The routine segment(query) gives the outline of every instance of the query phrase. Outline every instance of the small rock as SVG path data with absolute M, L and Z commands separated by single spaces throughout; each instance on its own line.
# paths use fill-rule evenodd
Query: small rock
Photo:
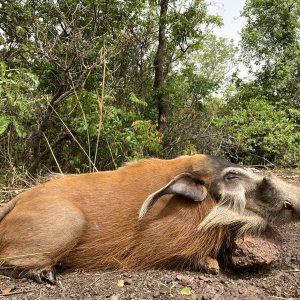
M 46 287 L 49 289 L 55 289 L 56 287 L 57 286 L 47 283 L 46 282 Z
M 8 287 L 1 290 L 2 295 L 8 295 L 9 294 L 17 288 L 14 287 Z
M 198 277 L 200 278 L 199 279 L 206 282 L 212 282 L 213 280 L 212 279 L 202 275 Z
M 152 288 L 152 284 L 151 281 L 146 281 L 146 285 L 148 288 Z
M 133 281 L 132 280 L 131 278 L 126 278 L 128 279 L 124 279 L 124 285 L 131 285 Z
M 275 292 L 276 296 L 281 296 L 281 288 L 279 286 L 275 286 Z
M 266 266 L 279 259 L 281 249 L 280 245 L 274 240 L 268 238 L 260 237 L 255 237 L 247 235 L 243 237 L 235 239 L 233 243 L 233 249 L 231 257 L 232 263 L 234 267 L 251 267 Z
M 192 280 L 187 276 L 186 276 L 179 274 L 176 276 L 176 278 L 179 282 L 180 281 L 181 284 L 185 286 L 191 284 Z
M 161 294 L 159 290 L 155 290 L 153 294 L 154 299 L 155 298 L 158 298 L 160 295 Z
M 115 294 L 117 295 L 113 295 L 108 299 L 113 300 L 120 300 L 121 299 L 121 295 L 119 294 Z
M 268 287 L 268 284 L 266 283 L 262 283 L 261 287 L 265 289 L 269 288 Z
M 292 255 L 290 260 L 293 261 L 291 262 L 297 261 L 297 257 L 293 255 Z

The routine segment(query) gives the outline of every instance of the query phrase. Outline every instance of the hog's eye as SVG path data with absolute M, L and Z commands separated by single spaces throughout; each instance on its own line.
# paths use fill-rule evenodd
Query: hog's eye
M 230 172 L 226 174 L 225 177 L 226 180 L 232 180 L 239 179 L 240 177 L 238 173 Z

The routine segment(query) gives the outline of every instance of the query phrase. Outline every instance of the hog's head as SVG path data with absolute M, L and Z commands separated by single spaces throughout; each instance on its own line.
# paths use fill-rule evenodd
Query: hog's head
M 217 204 L 215 206 L 199 224 L 198 229 L 202 231 L 221 225 L 229 226 L 234 229 L 239 234 L 243 234 L 247 233 L 258 234 L 273 225 L 278 225 L 295 221 L 300 221 L 300 188 L 290 184 L 280 179 L 273 175 L 263 176 L 248 169 L 227 162 L 221 159 L 207 156 L 207 162 L 203 164 L 203 158 L 200 166 L 195 160 L 194 166 L 188 168 L 186 172 L 178 174 L 166 185 L 152 194 L 146 199 L 141 208 L 139 218 L 143 218 L 155 202 L 162 196 L 166 194 L 173 194 L 194 201 L 205 201 L 210 198 Z
M 286 182 L 271 174 L 266 176 L 260 175 L 247 168 L 230 167 L 224 169 L 218 178 L 213 181 L 210 187 L 210 193 L 217 204 L 207 216 L 200 224 L 198 230 L 204 230 L 219 225 L 228 225 L 237 229 L 238 234 L 250 233 L 255 234 L 262 232 L 268 227 L 275 225 L 279 225 L 295 221 L 300 221 L 300 188 Z

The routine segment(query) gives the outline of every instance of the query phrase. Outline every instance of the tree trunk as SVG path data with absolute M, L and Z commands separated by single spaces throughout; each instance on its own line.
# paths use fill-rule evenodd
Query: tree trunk
M 158 113 L 158 130 L 162 132 L 166 129 L 167 123 L 168 105 L 164 97 L 162 90 L 163 84 L 164 86 L 165 76 L 164 69 L 165 51 L 167 39 L 166 38 L 166 30 L 167 20 L 166 20 L 168 8 L 168 4 L 169 0 L 161 0 L 160 5 L 160 16 L 159 27 L 158 46 L 156 54 L 154 61 L 154 67 L 155 73 L 153 89 L 154 89 L 156 101 L 157 101 Z

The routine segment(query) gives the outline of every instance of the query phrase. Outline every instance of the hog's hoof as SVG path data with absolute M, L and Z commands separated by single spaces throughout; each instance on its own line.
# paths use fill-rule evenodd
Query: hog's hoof
M 56 278 L 55 271 L 51 269 L 43 269 L 45 270 L 33 271 L 29 274 L 29 277 L 36 281 L 38 283 L 46 282 L 47 283 L 54 285 L 56 285 Z
M 44 270 L 41 272 L 41 276 L 42 280 L 43 280 L 53 285 L 56 285 L 56 275 L 54 271 L 55 270 Z
M 210 257 L 207 257 L 204 263 L 203 267 L 208 274 L 217 275 L 219 273 L 220 269 L 219 264 L 217 260 L 218 259 L 213 258 L 209 256 Z

